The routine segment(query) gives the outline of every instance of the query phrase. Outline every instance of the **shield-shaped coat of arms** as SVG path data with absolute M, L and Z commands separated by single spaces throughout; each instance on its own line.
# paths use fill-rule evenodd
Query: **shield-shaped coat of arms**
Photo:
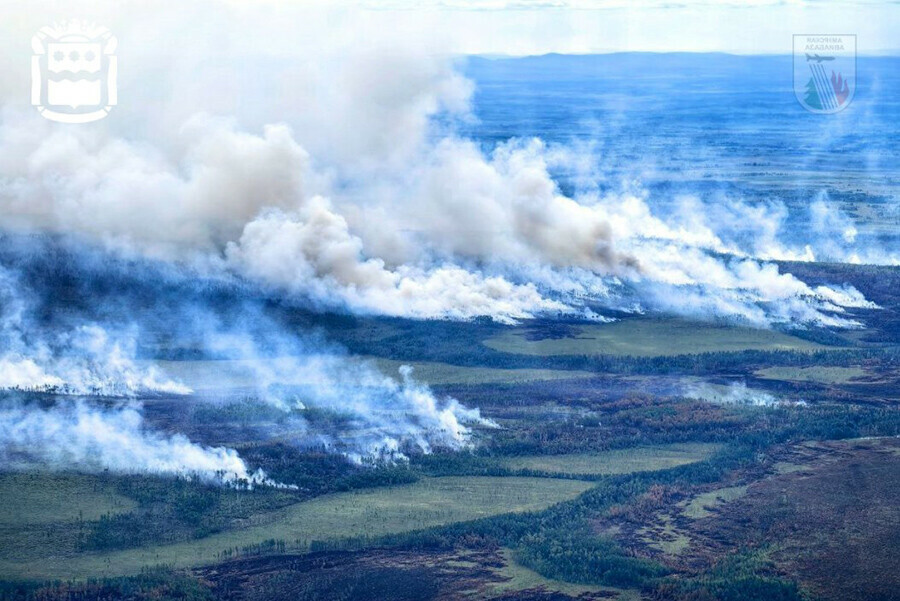
M 70 22 L 41 29 L 32 39 L 32 103 L 45 118 L 66 123 L 84 123 L 98 120 L 106 116 L 117 102 L 117 58 L 114 54 L 118 40 L 107 29 L 80 22 Z
M 793 86 L 795 95 L 802 106 L 809 111 L 816 113 L 836 113 L 846 108 L 853 99 L 856 89 L 856 34 L 799 34 L 793 36 Z

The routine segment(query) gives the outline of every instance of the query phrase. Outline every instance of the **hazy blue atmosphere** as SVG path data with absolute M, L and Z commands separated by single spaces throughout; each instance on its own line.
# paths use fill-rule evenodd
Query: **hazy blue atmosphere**
M 790 209 L 792 222 L 800 226 L 808 217 L 807 209 L 813 201 L 827 198 L 858 223 L 861 245 L 873 238 L 886 245 L 900 245 L 900 110 L 900 58 L 859 56 L 856 97 L 848 108 L 835 115 L 816 115 L 803 110 L 794 95 L 790 55 L 745 56 L 679 53 L 630 53 L 580 56 L 552 55 L 514 59 L 469 58 L 464 72 L 477 83 L 472 106 L 476 121 L 462 126 L 463 131 L 488 146 L 516 137 L 539 137 L 548 142 L 582 148 L 591 156 L 590 176 L 578 179 L 565 169 L 555 171 L 564 187 L 583 185 L 614 191 L 636 181 L 650 190 L 650 205 L 662 209 L 680 194 L 690 194 L 725 204 L 737 198 L 750 203 L 782 202 Z

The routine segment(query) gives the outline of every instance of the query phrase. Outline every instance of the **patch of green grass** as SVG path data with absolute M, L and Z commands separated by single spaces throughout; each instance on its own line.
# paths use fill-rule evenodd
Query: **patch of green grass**
M 485 517 L 504 513 L 535 511 L 574 497 L 590 488 L 591 484 L 582 481 L 535 478 L 448 477 L 425 479 L 410 485 L 327 495 L 250 518 L 246 527 L 229 530 L 197 540 L 103 553 L 85 553 L 62 556 L 47 548 L 45 558 L 23 561 L 7 558 L 0 560 L 0 579 L 76 579 L 137 573 L 144 566 L 166 564 L 179 567 L 211 563 L 224 552 L 279 539 L 306 549 L 313 542 L 355 537 L 374 537 Z
M 97 520 L 104 515 L 130 512 L 137 506 L 136 502 L 116 492 L 114 483 L 93 476 L 74 474 L 25 473 L 0 473 L 0 527 Z
M 403 361 L 365 356 L 362 361 L 369 360 L 384 374 L 395 378 L 399 378 L 399 368 L 404 365 L 412 366 L 414 379 L 431 385 L 464 384 L 517 383 L 535 381 L 588 377 L 595 375 L 589 372 L 545 369 L 508 369 L 458 366 L 446 363 L 421 361 Z M 157 361 L 152 363 L 171 377 L 198 391 L 225 388 L 250 388 L 256 384 L 258 362 L 247 360 L 194 360 L 190 361 Z M 293 383 L 303 383 L 302 374 L 296 374 Z
M 413 378 L 431 385 L 463 384 L 520 383 L 534 381 L 566 379 L 595 376 L 591 372 L 543 369 L 506 369 L 458 366 L 439 362 L 410 362 L 378 358 L 373 360 L 381 372 L 396 379 L 400 367 L 407 364 L 413 368 Z
M 683 510 L 683 514 L 689 517 L 696 519 L 707 517 L 714 513 L 710 510 L 737 499 L 745 495 L 747 490 L 747 486 L 735 486 L 729 487 L 721 488 L 698 495 L 689 501 L 685 506 Z
M 253 388 L 257 386 L 260 370 L 267 368 L 267 361 L 257 360 L 159 360 L 145 363 L 159 368 L 168 376 L 188 386 L 196 391 L 227 389 Z M 267 360 L 273 362 L 281 360 L 277 358 Z
M 502 553 L 505 565 L 496 572 L 503 581 L 492 585 L 489 592 L 491 597 L 501 593 L 538 589 L 550 592 L 557 592 L 571 596 L 577 596 L 594 593 L 604 593 L 604 598 L 617 599 L 621 601 L 640 601 L 640 591 L 595 585 L 582 585 L 549 579 L 526 567 L 516 562 L 510 550 L 504 549 Z
M 810 382 L 829 384 L 840 384 L 847 383 L 856 378 L 865 376 L 867 372 L 863 368 L 853 367 L 821 366 L 800 367 L 776 366 L 756 370 L 755 375 L 761 378 L 787 381 Z
M 503 466 L 515 470 L 530 470 L 571 475 L 605 475 L 662 470 L 705 460 L 712 456 L 721 446 L 714 443 L 681 443 L 676 444 L 636 447 L 596 453 L 512 457 L 503 459 Z
M 542 356 L 565 355 L 609 355 L 646 357 L 751 350 L 814 350 L 826 347 L 816 343 L 771 330 L 734 327 L 672 319 L 628 319 L 610 323 L 573 326 L 570 336 L 558 338 L 530 339 L 527 327 L 514 329 L 484 341 L 485 346 L 495 350 L 509 353 Z

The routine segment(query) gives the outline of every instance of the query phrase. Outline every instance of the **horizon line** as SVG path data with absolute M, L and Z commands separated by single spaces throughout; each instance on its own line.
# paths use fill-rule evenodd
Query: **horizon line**
M 620 55 L 637 55 L 641 54 L 660 55 L 688 54 L 693 55 L 714 55 L 731 56 L 740 58 L 755 57 L 792 57 L 794 53 L 778 52 L 764 52 L 750 53 L 715 50 L 600 50 L 584 52 L 549 52 L 530 54 L 492 53 L 455 53 L 458 57 L 479 58 L 493 60 L 528 58 L 537 58 L 555 56 L 580 57 Z M 873 58 L 900 58 L 900 48 L 864 52 L 857 52 L 856 57 Z

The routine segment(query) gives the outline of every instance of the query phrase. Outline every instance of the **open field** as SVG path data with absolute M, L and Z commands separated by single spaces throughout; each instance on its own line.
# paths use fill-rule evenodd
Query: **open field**
M 62 557 L 49 548 L 44 558 L 21 562 L 10 556 L 0 560 L 0 578 L 81 578 L 135 573 L 145 566 L 161 564 L 187 566 L 213 562 L 223 552 L 278 539 L 305 549 L 315 540 L 332 540 L 350 537 L 370 537 L 431 527 L 442 524 L 471 520 L 502 513 L 535 511 L 574 497 L 588 489 L 592 485 L 581 481 L 534 478 L 447 477 L 427 479 L 410 485 L 332 494 L 253 517 L 247 527 L 229 530 L 197 540 L 103 553 L 83 553 Z
M 684 531 L 676 526 L 675 521 L 670 515 L 659 515 L 656 520 L 636 530 L 635 534 L 643 544 L 662 553 L 671 558 L 680 554 L 690 545 L 691 540 Z
M 798 367 L 773 366 L 758 370 L 754 373 L 758 378 L 792 381 L 797 382 L 809 382 L 827 384 L 842 384 L 850 382 L 855 379 L 866 376 L 867 372 L 863 368 L 852 367 L 818 366 Z
M 433 385 L 511 383 L 589 377 L 595 374 L 583 371 L 540 369 L 506 369 L 482 367 L 459 366 L 441 362 L 419 361 L 403 361 L 374 357 L 360 357 L 359 362 L 371 361 L 385 375 L 398 379 L 400 366 L 408 365 L 413 368 L 413 377 L 418 381 Z M 196 391 L 249 388 L 255 385 L 259 369 L 267 368 L 262 362 L 247 360 L 195 360 L 191 361 L 157 361 L 152 363 L 167 374 Z M 305 383 L 299 373 L 295 383 Z
M 513 457 L 502 460 L 503 465 L 514 470 L 531 470 L 570 475 L 608 475 L 661 470 L 709 459 L 722 445 L 703 443 L 687 443 L 612 450 L 599 453 L 560 455 Z
M 96 520 L 107 514 L 127 513 L 138 505 L 131 499 L 116 493 L 111 483 L 87 475 L 39 473 L 35 474 L 17 473 L 0 474 L 0 527 Z
M 596 375 L 590 372 L 570 370 L 532 369 L 506 369 L 458 366 L 439 362 L 417 362 L 399 361 L 379 358 L 374 361 L 381 372 L 396 378 L 399 368 L 404 365 L 413 367 L 413 377 L 430 385 L 513 383 L 591 377 Z
M 543 356 L 562 355 L 611 355 L 645 357 L 750 350 L 789 350 L 802 351 L 820 349 L 822 345 L 775 331 L 737 327 L 731 327 L 672 319 L 628 319 L 610 323 L 572 326 L 564 337 L 539 338 L 524 328 L 506 332 L 484 341 L 485 346 L 495 350 L 518 354 Z

